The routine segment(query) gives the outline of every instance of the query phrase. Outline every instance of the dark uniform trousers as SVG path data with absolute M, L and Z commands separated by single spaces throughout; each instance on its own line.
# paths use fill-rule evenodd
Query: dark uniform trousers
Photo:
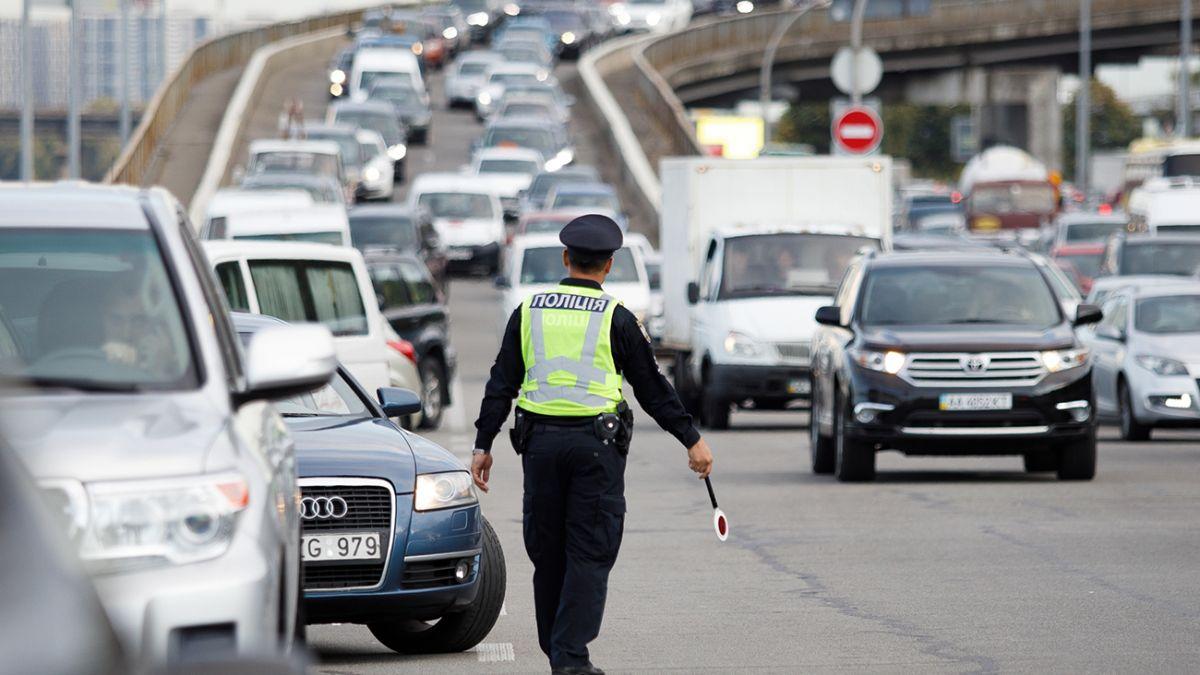
M 615 562 L 622 538 L 625 512 L 624 482 L 625 458 L 612 444 L 605 445 L 596 436 L 592 426 L 564 426 L 536 423 L 522 459 L 524 474 L 523 529 L 526 550 L 534 566 L 533 584 L 539 640 L 553 667 L 581 666 L 589 663 L 587 644 L 598 636 L 603 616 L 609 574 Z

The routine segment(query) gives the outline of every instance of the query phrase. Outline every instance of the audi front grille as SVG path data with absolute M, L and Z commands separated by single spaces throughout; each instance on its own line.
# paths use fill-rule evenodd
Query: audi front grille
M 301 535 L 334 534 L 345 532 L 379 533 L 381 557 L 375 560 L 325 561 L 304 561 L 303 566 L 304 589 L 310 591 L 325 591 L 367 589 L 378 587 L 382 582 L 390 562 L 395 513 L 395 494 L 393 486 L 388 482 L 380 479 L 322 478 L 305 478 L 300 480 L 302 502 L 301 513 Z M 345 508 L 340 507 L 344 500 Z

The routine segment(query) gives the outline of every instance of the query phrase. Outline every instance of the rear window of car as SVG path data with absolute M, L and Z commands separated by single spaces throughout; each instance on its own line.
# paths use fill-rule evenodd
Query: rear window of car
M 335 336 L 365 335 L 369 332 L 366 312 L 353 268 L 349 263 L 312 261 L 268 260 L 253 260 L 248 263 L 261 313 L 291 322 L 316 322 L 327 326 Z

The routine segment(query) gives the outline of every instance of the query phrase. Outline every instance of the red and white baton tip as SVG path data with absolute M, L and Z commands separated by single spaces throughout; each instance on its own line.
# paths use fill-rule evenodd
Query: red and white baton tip
M 727 517 L 721 509 L 716 508 L 713 514 L 713 524 L 714 530 L 719 540 L 723 542 L 727 540 L 729 529 Z

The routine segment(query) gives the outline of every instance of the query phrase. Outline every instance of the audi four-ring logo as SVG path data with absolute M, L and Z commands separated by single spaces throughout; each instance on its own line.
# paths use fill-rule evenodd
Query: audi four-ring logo
M 340 519 L 348 515 L 348 505 L 345 499 L 339 496 L 331 497 L 305 497 L 301 499 L 301 517 L 305 520 Z

